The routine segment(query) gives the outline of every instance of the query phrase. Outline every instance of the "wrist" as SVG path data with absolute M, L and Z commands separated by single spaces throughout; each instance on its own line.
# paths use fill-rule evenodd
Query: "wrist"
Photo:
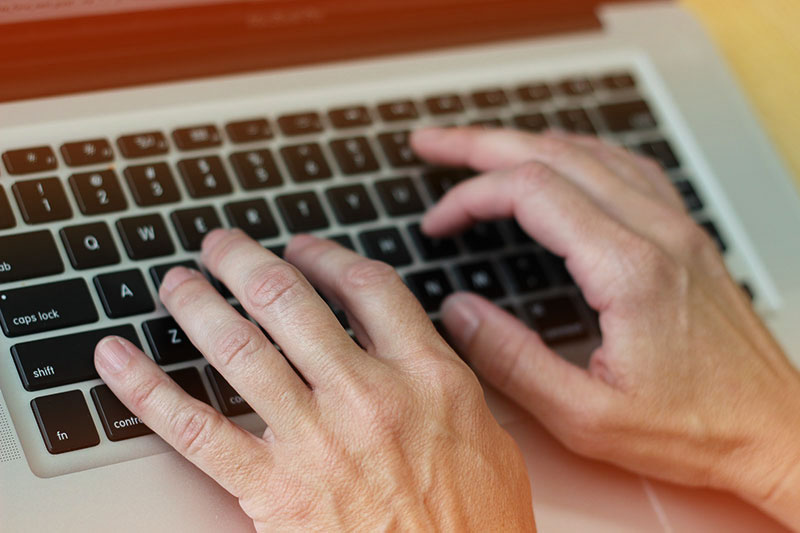
M 742 460 L 727 462 L 734 468 L 725 475 L 729 484 L 726 488 L 761 510 L 794 530 L 800 530 L 800 454 L 800 375 L 793 369 L 787 369 L 788 380 L 774 390 L 777 398 L 764 402 L 765 411 L 754 416 L 750 421 L 758 421 L 753 425 L 752 442 Z

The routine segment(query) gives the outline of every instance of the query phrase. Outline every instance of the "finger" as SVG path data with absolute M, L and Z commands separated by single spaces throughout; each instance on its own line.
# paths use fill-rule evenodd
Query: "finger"
M 110 336 L 99 343 L 95 352 L 95 365 L 100 376 L 118 398 L 149 427 L 184 456 L 236 497 L 246 497 L 251 490 L 252 479 L 270 468 L 267 444 L 229 421 L 210 406 L 191 397 L 176 384 L 148 357 L 125 339 Z
M 286 248 L 286 257 L 302 271 L 318 288 L 341 304 L 348 312 L 354 316 L 376 348 L 377 354 L 388 357 L 417 352 L 414 348 L 430 342 L 435 330 L 424 310 L 393 268 L 387 264 L 365 258 L 331 241 L 305 235 L 294 238 Z
M 179 267 L 170 270 L 164 279 L 159 292 L 161 300 L 195 346 L 204 354 L 206 358 L 269 425 L 278 437 L 300 421 L 307 418 L 304 414 L 310 411 L 312 403 L 311 392 L 292 369 L 285 359 L 264 336 L 258 327 L 235 311 L 199 272 Z
M 446 299 L 442 308 L 442 319 L 451 340 L 459 352 L 482 377 L 527 410 L 552 429 L 563 419 L 566 413 L 575 412 L 595 403 L 610 391 L 608 386 L 592 377 L 587 371 L 565 361 L 546 346 L 538 335 L 517 319 L 490 302 L 474 294 L 456 293 Z
M 208 234 L 203 243 L 202 259 L 211 272 L 227 286 L 252 317 L 256 319 L 281 348 L 284 354 L 303 375 L 313 388 L 331 384 L 333 375 L 348 366 L 355 354 L 363 353 L 345 331 L 331 310 L 301 273 L 294 267 L 276 256 L 238 230 L 217 230 Z
M 640 189 L 644 194 L 654 194 L 671 206 L 681 211 L 686 210 L 683 201 L 669 178 L 657 163 L 650 159 L 643 157 L 628 150 L 621 146 L 615 145 L 595 136 L 581 135 L 557 131 L 552 131 L 545 134 L 565 139 L 586 149 L 603 163 L 633 186 Z
M 623 278 L 633 274 L 635 259 L 631 259 L 640 247 L 629 250 L 626 255 L 618 252 L 633 247 L 641 238 L 607 214 L 583 191 L 547 166 L 540 163 L 532 162 L 511 169 L 486 174 L 461 183 L 450 190 L 424 217 L 422 227 L 425 232 L 434 237 L 441 237 L 459 232 L 479 221 L 515 217 L 523 228 L 536 240 L 556 254 L 566 259 L 567 268 L 583 290 L 589 304 L 598 311 L 605 309 L 617 296 L 628 293 L 630 284 Z
M 642 193 L 641 187 L 635 188 L 613 172 L 587 150 L 555 134 L 540 135 L 508 130 L 488 130 L 472 128 L 420 130 L 422 140 L 416 143 L 424 157 L 433 157 L 432 162 L 461 166 L 466 165 L 482 170 L 506 168 L 534 160 L 549 166 L 582 189 L 610 214 L 634 229 L 646 231 L 650 228 L 664 225 L 663 221 L 653 216 L 664 209 L 664 205 L 652 197 L 652 193 Z M 427 140 L 429 134 L 432 138 Z

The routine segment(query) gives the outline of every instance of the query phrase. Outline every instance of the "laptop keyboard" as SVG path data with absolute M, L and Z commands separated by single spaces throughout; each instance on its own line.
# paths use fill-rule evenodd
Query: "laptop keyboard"
M 475 175 L 467 169 L 425 167 L 407 141 L 416 122 L 508 127 L 535 132 L 551 127 L 606 136 L 658 160 L 670 172 L 687 205 L 723 248 L 728 248 L 717 226 L 703 213 L 706 205 L 658 126 L 656 115 L 637 89 L 634 76 L 624 71 L 544 82 L 359 104 L 322 111 L 300 110 L 274 117 L 255 116 L 223 123 L 158 129 L 67 142 L 59 146 L 3 147 L 4 179 L 0 180 L 0 324 L 19 376 L 19 390 L 3 393 L 25 395 L 47 451 L 56 454 L 113 445 L 152 433 L 99 382 L 93 363 L 93 348 L 104 335 L 119 335 L 146 349 L 187 392 L 234 417 L 252 410 L 203 358 L 155 297 L 164 274 L 175 264 L 200 269 L 195 256 L 203 237 L 214 227 L 238 227 L 280 256 L 291 234 L 312 231 L 395 267 L 442 331 L 437 313 L 444 298 L 457 288 L 478 292 L 524 320 L 555 348 L 578 341 L 598 342 L 597 317 L 583 301 L 562 260 L 539 247 L 513 220 L 481 223 L 453 239 L 430 239 L 420 231 L 419 216 L 456 184 Z M 226 287 L 209 277 L 222 294 L 235 304 Z M 182 154 L 175 165 L 166 159 L 176 152 Z M 92 387 L 76 387 L 95 379 Z M 344 313 L 336 313 L 346 328 Z

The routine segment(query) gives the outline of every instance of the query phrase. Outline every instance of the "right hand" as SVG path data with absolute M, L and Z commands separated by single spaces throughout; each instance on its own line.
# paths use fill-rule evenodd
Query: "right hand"
M 443 308 L 443 320 L 456 347 L 483 377 L 539 419 L 561 441 L 576 452 L 658 478 L 687 485 L 704 486 L 734 492 L 795 529 L 800 526 L 800 378 L 727 271 L 714 243 L 687 213 L 668 177 L 652 162 L 594 138 L 557 133 L 534 135 L 508 131 L 461 128 L 420 130 L 412 136 L 412 145 L 421 156 L 436 164 L 469 166 L 485 174 L 453 187 L 425 217 L 422 230 L 437 238 L 457 233 L 477 221 L 514 216 L 533 239 L 563 258 L 590 306 L 599 312 L 602 341 L 585 371 L 561 359 L 520 321 L 479 296 L 461 293 L 449 297 Z

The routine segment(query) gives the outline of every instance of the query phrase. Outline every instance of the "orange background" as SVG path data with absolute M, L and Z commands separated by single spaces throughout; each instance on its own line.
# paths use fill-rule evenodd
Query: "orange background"
M 800 0 L 681 0 L 703 23 L 729 63 L 758 113 L 762 123 L 794 175 L 796 183 L 800 189 L 800 30 Z

